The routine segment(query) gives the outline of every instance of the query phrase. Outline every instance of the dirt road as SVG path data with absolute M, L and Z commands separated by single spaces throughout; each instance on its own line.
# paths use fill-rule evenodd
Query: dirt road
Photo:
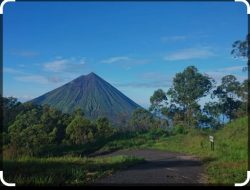
M 110 176 L 102 178 L 96 181 L 95 184 L 100 185 L 127 185 L 131 184 L 146 185 L 144 184 L 151 185 L 186 184 L 197 184 L 206 183 L 204 172 L 204 168 L 202 166 L 202 162 L 197 158 L 192 156 L 176 153 L 171 153 L 163 151 L 155 150 L 122 150 L 106 154 L 101 156 L 127 155 L 145 158 L 145 162 L 139 164 L 128 168 L 126 170 L 117 172 Z

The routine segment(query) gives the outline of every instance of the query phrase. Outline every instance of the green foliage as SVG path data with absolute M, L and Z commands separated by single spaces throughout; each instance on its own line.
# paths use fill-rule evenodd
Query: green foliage
M 93 141 L 94 137 L 93 134 L 94 130 L 96 130 L 94 125 L 87 119 L 79 115 L 76 115 L 74 119 L 71 122 L 66 129 L 66 135 L 68 135 L 69 139 L 72 144 L 84 144 L 88 142 Z
M 75 109 L 77 110 L 74 110 L 72 115 L 73 117 L 77 115 L 82 116 L 84 116 L 85 115 L 83 110 L 79 108 Z
M 221 125 L 220 119 L 219 117 L 222 113 L 222 104 L 218 102 L 207 102 L 209 103 L 205 103 L 203 110 L 204 113 L 199 120 L 206 125 L 215 129 L 215 128 L 219 128 Z
M 174 102 L 181 105 L 181 106 L 186 107 L 190 106 L 192 103 L 196 102 L 199 98 L 203 97 L 210 91 L 212 87 L 212 83 L 211 79 L 207 76 L 205 76 L 198 72 L 197 68 L 193 66 L 189 66 L 181 73 L 177 73 L 173 80 L 173 86 L 168 92 Z
M 220 109 L 221 113 L 227 116 L 230 120 L 230 121 L 236 117 L 235 114 L 239 108 L 241 104 L 241 102 L 238 95 L 240 91 L 240 84 L 237 80 L 235 76 L 231 75 L 227 75 L 223 77 L 222 78 L 221 86 L 220 84 L 213 92 L 214 95 L 218 97 L 220 105 L 221 105 Z
M 44 152 L 45 148 L 49 146 L 54 145 L 58 146 L 63 143 L 78 144 L 86 144 L 91 143 L 97 140 L 111 136 L 115 131 L 107 118 L 100 118 L 94 123 L 84 117 L 82 110 L 78 109 L 71 115 L 63 113 L 47 105 L 41 106 L 37 106 L 30 103 L 20 104 L 21 108 L 12 124 L 8 128 L 8 132 L 1 133 L 1 138 L 4 143 L 5 147 L 5 151 L 9 157 L 13 157 L 25 155 L 40 155 Z
M 180 125 L 173 128 L 174 135 L 170 135 L 169 132 L 159 129 L 155 129 L 144 132 L 132 132 L 122 133 L 118 135 L 106 142 L 101 146 L 100 151 L 108 151 L 120 149 L 125 149 L 151 148 L 174 152 L 179 152 L 186 153 L 201 157 L 201 158 L 205 165 L 208 176 L 208 182 L 214 184 L 232 184 L 246 180 L 246 175 L 248 159 L 248 150 L 247 146 L 248 140 L 247 136 L 248 132 L 247 117 L 236 120 L 226 125 L 222 128 L 215 130 L 208 128 L 204 129 L 188 128 Z M 213 135 L 215 139 L 215 150 L 211 152 L 209 138 L 208 140 L 209 135 Z
M 176 135 L 177 134 L 187 134 L 188 132 L 187 128 L 185 126 L 181 125 L 175 125 L 177 126 L 173 126 L 172 133 Z
M 247 146 L 248 142 L 248 132 L 247 117 L 236 120 L 226 125 L 225 127 L 221 128 L 217 131 L 206 129 L 202 130 L 192 129 L 189 128 L 187 134 L 178 134 L 174 136 L 170 136 L 165 138 L 160 138 L 161 140 L 147 147 L 155 148 L 163 150 L 178 152 L 182 152 L 192 154 L 201 157 L 205 164 L 208 176 L 209 183 L 222 184 L 231 184 L 243 182 L 246 178 L 247 165 L 248 161 L 248 150 Z M 215 150 L 211 151 L 210 147 L 210 143 L 207 137 L 212 134 L 215 139 Z
M 104 117 L 100 118 L 98 118 L 96 122 L 97 132 L 97 136 L 100 137 L 105 138 L 111 136 L 114 132 L 114 127 L 113 129 L 108 119 Z
M 12 154 L 17 156 L 22 154 L 33 155 L 39 154 L 39 150 L 43 147 L 39 145 L 42 145 L 57 143 L 61 143 L 62 139 L 65 138 L 65 129 L 71 118 L 66 114 L 61 113 L 61 112 L 47 106 L 46 105 L 42 107 L 33 105 L 29 103 L 21 104 L 22 108 L 11 125 L 8 128 L 8 134 L 4 136 L 8 137 L 10 143 L 8 147 L 12 150 Z
M 133 126 L 135 130 L 140 130 L 144 131 L 149 129 L 155 126 L 153 126 L 154 121 L 153 116 L 150 112 L 144 109 L 140 108 L 139 108 L 135 110 L 132 115 L 130 122 L 131 126 Z
M 237 117 L 242 117 L 247 115 L 248 113 L 248 91 L 249 83 L 249 79 L 245 79 L 247 80 L 244 80 L 240 86 L 240 90 L 237 92 L 239 97 L 241 98 L 242 102 L 239 108 L 236 113 L 235 113 Z
M 151 129 L 166 128 L 168 125 L 168 121 L 165 119 L 160 118 L 153 115 L 153 114 L 146 110 L 141 108 L 137 108 L 133 113 L 129 123 L 130 123 L 130 125 L 129 130 L 142 131 L 146 131 Z
M 18 125 L 12 125 L 10 129 L 10 138 L 11 136 L 10 144 L 12 151 L 12 157 L 18 156 L 22 154 L 33 156 L 34 155 L 38 155 L 42 147 L 49 143 L 49 138 L 46 133 L 43 125 L 37 124 L 27 127 L 22 129 L 18 128 Z
M 59 157 L 39 158 L 35 158 L 25 157 L 17 159 L 11 160 L 4 160 L 3 164 L 5 173 L 5 180 L 10 181 L 14 181 L 17 186 L 24 185 L 48 185 L 52 186 L 71 185 L 83 185 L 88 184 L 92 182 L 98 178 L 109 175 L 118 170 L 120 170 L 141 162 L 143 162 L 143 159 L 134 157 L 126 156 L 119 156 L 99 158 L 73 157 Z
M 167 97 L 165 92 L 161 89 L 159 89 L 153 92 L 155 93 L 150 97 L 150 101 L 151 105 L 149 110 L 150 110 L 151 112 L 152 110 L 155 115 L 159 115 L 160 111 L 161 113 L 161 108 L 166 105 L 167 101 Z
M 8 131 L 8 127 L 14 122 L 16 117 L 20 111 L 22 107 L 21 103 L 17 101 L 17 99 L 13 97 L 9 97 L 5 98 L 6 97 L 1 97 L 1 103 L 0 101 L 1 107 L 3 112 L 0 117 L 1 117 L 1 121 L 3 122 L 2 132 L 6 132 Z
M 250 35 L 248 34 L 245 40 L 238 40 L 233 43 L 232 46 L 233 50 L 232 48 L 231 54 L 236 58 L 242 57 L 247 58 L 249 58 L 248 46 Z
M 202 74 L 198 72 L 197 68 L 193 66 L 188 66 L 183 72 L 179 73 L 177 73 L 173 80 L 173 87 L 171 87 L 167 93 L 171 98 L 171 101 L 178 105 L 183 110 L 184 114 L 184 123 L 188 125 L 189 126 L 195 126 L 196 121 L 194 116 L 199 109 L 199 105 L 197 103 L 198 100 L 203 97 L 207 95 L 211 89 L 213 85 L 213 80 L 207 76 Z
M 20 138 L 22 141 L 21 148 L 25 148 L 26 152 L 27 150 L 28 155 L 37 155 L 39 152 L 42 146 L 46 145 L 49 142 L 48 137 L 43 125 L 37 124 L 39 125 L 34 125 L 30 127 L 25 128 L 20 134 Z

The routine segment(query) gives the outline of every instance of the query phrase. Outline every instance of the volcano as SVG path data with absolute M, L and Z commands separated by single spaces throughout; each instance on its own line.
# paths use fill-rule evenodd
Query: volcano
M 65 113 L 71 113 L 78 108 L 82 109 L 86 117 L 90 119 L 95 119 L 99 117 L 106 117 L 113 122 L 117 123 L 122 116 L 123 120 L 129 118 L 134 110 L 140 106 L 133 101 L 118 90 L 110 84 L 94 73 L 93 72 L 87 75 L 83 75 L 62 86 L 55 89 L 30 101 L 31 103 L 39 105 L 43 105 L 47 104 Z

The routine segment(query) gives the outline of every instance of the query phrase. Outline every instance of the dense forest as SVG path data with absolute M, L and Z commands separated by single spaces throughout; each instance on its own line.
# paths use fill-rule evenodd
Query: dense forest
M 123 121 L 121 126 L 116 126 L 110 122 L 107 118 L 101 117 L 94 121 L 85 118 L 82 110 L 78 109 L 71 114 L 67 114 L 46 105 L 42 106 L 35 105 L 31 103 L 22 103 L 13 97 L 2 98 L 1 103 L 3 107 L 3 128 L 2 135 L 5 152 L 11 157 L 26 155 L 34 156 L 41 155 L 46 146 L 63 144 L 68 145 L 82 145 L 96 142 L 101 139 L 108 138 L 119 133 L 125 133 L 129 131 L 144 131 L 157 130 L 170 135 L 174 131 L 184 132 L 186 128 L 197 128 L 207 130 L 207 128 L 215 130 L 221 128 L 225 123 L 224 118 L 230 121 L 243 116 L 247 115 L 247 111 L 248 79 L 240 83 L 235 76 L 229 75 L 222 77 L 220 84 L 216 85 L 215 80 L 205 74 L 200 73 L 197 68 L 193 66 L 189 66 L 181 72 L 176 74 L 173 80 L 172 86 L 166 93 L 161 89 L 156 90 L 150 98 L 151 105 L 149 110 L 139 108 L 134 111 L 129 121 Z M 201 106 L 199 100 L 205 97 L 210 101 Z

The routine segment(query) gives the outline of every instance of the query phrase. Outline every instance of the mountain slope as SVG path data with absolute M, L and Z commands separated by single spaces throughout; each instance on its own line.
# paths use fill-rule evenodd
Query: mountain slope
M 108 117 L 111 121 L 118 121 L 121 116 L 128 118 L 135 109 L 140 106 L 138 105 L 114 87 L 94 73 L 89 73 L 91 74 L 81 76 L 62 86 L 47 93 L 30 101 L 35 104 L 42 105 L 47 104 L 60 110 L 67 113 L 71 113 L 78 108 L 82 109 L 87 117 L 91 119 L 95 119 L 102 116 Z

